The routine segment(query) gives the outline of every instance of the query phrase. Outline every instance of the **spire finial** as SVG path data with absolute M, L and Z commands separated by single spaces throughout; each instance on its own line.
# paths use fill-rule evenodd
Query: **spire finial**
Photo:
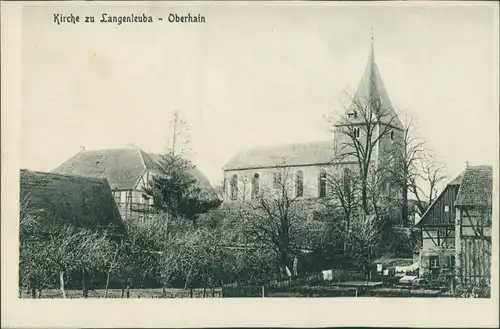
M 370 62 L 373 63 L 374 61 L 374 28 L 372 23 L 371 30 L 371 40 L 370 57 Z

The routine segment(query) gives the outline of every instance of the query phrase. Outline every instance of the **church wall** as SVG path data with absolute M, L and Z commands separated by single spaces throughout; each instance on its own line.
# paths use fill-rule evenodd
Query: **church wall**
M 296 194 L 296 175 L 301 170 L 303 174 L 303 198 L 315 198 L 319 197 L 319 179 L 321 170 L 324 169 L 327 174 L 326 191 L 329 192 L 328 179 L 334 175 L 341 175 L 343 168 L 348 168 L 353 171 L 357 171 L 357 163 L 350 163 L 337 166 L 327 165 L 315 165 L 293 166 L 286 168 L 277 169 L 276 167 L 268 168 L 245 169 L 239 170 L 228 170 L 224 171 L 224 182 L 225 186 L 224 193 L 224 200 L 227 201 L 231 200 L 231 178 L 236 174 L 238 178 L 238 200 L 251 200 L 252 184 L 252 178 L 255 174 L 259 174 L 259 188 L 260 192 L 273 188 L 274 173 L 279 171 L 288 178 L 289 190 L 292 196 Z
M 278 170 L 288 177 L 289 190 L 291 195 L 295 195 L 296 191 L 295 187 L 296 175 L 299 170 L 303 172 L 303 196 L 306 198 L 314 198 L 318 197 L 319 189 L 319 178 L 321 169 L 325 169 L 328 174 L 336 171 L 340 171 L 340 168 L 337 169 L 331 166 L 319 165 L 308 165 L 304 166 L 292 166 L 287 169 L 267 168 L 263 168 L 236 170 L 228 170 L 224 171 L 225 190 L 224 200 L 228 201 L 231 200 L 231 180 L 235 173 L 238 177 L 238 200 L 251 200 L 252 178 L 256 173 L 259 174 L 259 190 L 262 191 L 273 188 L 273 183 L 274 173 Z

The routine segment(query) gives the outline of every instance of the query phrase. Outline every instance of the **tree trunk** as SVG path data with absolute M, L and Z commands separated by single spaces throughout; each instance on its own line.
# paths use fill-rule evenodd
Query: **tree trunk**
M 31 295 L 33 299 L 36 299 L 36 288 L 32 287 L 31 290 Z
M 206 296 L 206 284 L 204 284 L 203 291 L 203 298 L 207 297 Z
M 367 186 L 367 182 L 363 180 L 361 189 L 362 195 L 362 206 L 363 210 L 366 215 L 369 215 L 368 199 Z
M 166 298 L 166 288 L 165 284 L 162 284 L 162 297 L 165 298 Z
M 126 292 L 127 299 L 128 298 L 130 298 L 130 285 L 127 285 Z
M 190 297 L 193 298 L 193 288 L 194 287 L 190 286 Z
M 40 289 L 42 288 L 38 289 L 38 298 L 40 299 L 42 295 L 42 289 Z
M 403 201 L 402 208 L 402 226 L 406 227 L 409 223 L 408 222 L 409 209 L 408 208 L 408 188 L 407 184 L 403 184 L 402 189 L 402 203 Z
M 111 269 L 111 266 L 107 273 L 106 283 L 105 287 L 105 291 L 104 298 L 107 298 L 109 285 Z
M 125 294 L 125 288 L 122 287 L 121 294 L 121 298 L 124 298 Z
M 211 294 L 212 298 L 215 297 L 215 287 L 212 286 L 211 290 Z
M 88 288 L 86 280 L 87 282 L 87 277 L 85 269 L 82 269 L 82 289 L 83 297 L 86 298 L 88 297 Z
M 66 296 L 64 282 L 64 271 L 61 270 L 59 274 L 60 288 L 61 293 L 63 298 L 66 298 Z

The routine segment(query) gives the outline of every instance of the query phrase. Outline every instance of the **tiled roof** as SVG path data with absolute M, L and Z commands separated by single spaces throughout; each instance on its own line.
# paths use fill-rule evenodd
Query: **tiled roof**
M 450 183 L 447 184 L 449 185 L 460 185 L 462 181 L 463 177 L 463 173 L 460 174 L 453 179 Z
M 455 203 L 456 206 L 492 206 L 492 166 L 469 166 L 465 172 L 462 181 Z
M 372 43 L 369 59 L 365 69 L 364 75 L 363 75 L 353 98 L 353 101 L 348 108 L 348 113 L 355 111 L 359 113 L 359 108 L 368 109 L 373 104 L 378 104 L 377 108 L 382 109 L 383 111 L 383 116 L 381 121 L 401 129 L 404 128 L 393 107 L 386 90 L 374 56 L 373 44 Z
M 255 149 L 242 152 L 230 159 L 223 168 L 225 170 L 230 170 L 252 168 L 274 167 L 281 165 L 285 165 L 289 166 L 298 165 L 326 164 L 331 162 L 335 156 L 333 140 L 329 141 L 283 145 Z
M 129 190 L 134 189 L 146 169 L 154 171 L 159 163 L 161 156 L 153 153 L 147 153 L 140 149 L 135 148 L 113 149 L 90 151 L 84 151 L 77 154 L 57 168 L 52 172 L 63 174 L 107 179 L 112 189 L 125 190 Z M 217 198 L 217 194 L 206 177 L 195 167 L 190 170 L 193 177 L 196 181 L 203 195 L 212 198 Z
M 124 233 L 124 227 L 121 217 L 112 195 L 110 187 L 105 179 L 100 179 L 21 170 L 20 177 L 20 200 L 23 207 L 22 211 L 31 211 L 37 213 L 37 219 L 48 225 L 61 224 L 92 228 L 106 228 L 111 225 L 116 229 L 115 233 Z
M 77 154 L 52 171 L 55 173 L 107 179 L 112 189 L 133 189 L 143 174 L 147 166 L 151 166 L 153 162 L 144 152 L 136 148 L 126 148 L 122 149 L 113 149 L 90 151 L 83 151 Z

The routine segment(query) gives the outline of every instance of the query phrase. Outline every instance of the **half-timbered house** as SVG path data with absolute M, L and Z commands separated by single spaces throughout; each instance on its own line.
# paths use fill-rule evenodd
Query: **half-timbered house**
M 421 247 L 419 254 L 420 264 L 419 274 L 422 276 L 428 273 L 435 274 L 439 274 L 444 270 L 448 270 L 452 271 L 455 265 L 455 219 L 456 209 L 454 205 L 460 186 L 463 175 L 459 175 L 449 183 L 422 216 L 416 227 L 420 229 Z
M 114 199 L 124 219 L 130 219 L 145 223 L 155 217 L 152 199 L 147 197 L 144 192 L 144 188 L 156 173 L 161 156 L 156 154 L 148 153 L 139 148 L 133 146 L 128 148 L 97 150 L 87 151 L 83 150 L 62 164 L 52 172 L 57 173 L 107 179 L 113 193 Z M 189 170 L 201 192 L 210 197 L 218 197 L 207 179 L 197 168 Z
M 491 239 L 492 217 L 492 166 L 471 166 L 466 169 L 455 203 L 456 210 L 455 233 L 456 231 L 455 240 L 457 263 L 457 270 L 458 284 L 463 287 L 477 287 L 482 288 L 490 286 L 491 278 Z

